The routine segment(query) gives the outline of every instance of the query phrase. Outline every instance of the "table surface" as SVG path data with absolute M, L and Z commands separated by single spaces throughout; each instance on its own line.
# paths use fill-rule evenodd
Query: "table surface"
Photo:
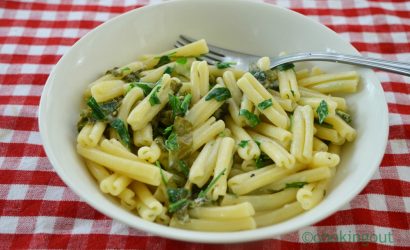
M 51 70 L 61 57 L 75 42 L 89 31 L 103 22 L 132 9 L 160 1 L 115 0 L 91 1 L 82 0 L 16 1 L 0 1 L 0 249 L 17 248 L 118 248 L 153 249 L 171 248 L 207 249 L 210 245 L 188 243 L 161 238 L 130 228 L 99 213 L 79 198 L 61 181 L 48 160 L 42 146 L 37 122 L 38 108 L 42 89 Z M 211 249 L 269 249 L 274 247 L 295 248 L 337 248 L 354 249 L 362 247 L 380 248 L 393 247 L 410 247 L 410 96 L 410 78 L 377 71 L 388 102 L 390 133 L 385 154 L 378 170 L 363 191 L 353 200 L 335 214 L 316 224 L 296 232 L 263 241 L 231 245 L 213 245 Z M 279 0 L 267 2 L 292 9 L 324 24 L 352 43 L 362 54 L 379 58 L 410 61 L 410 1 L 365 1 L 324 1 L 289 1 Z M 359 235 L 363 241 L 369 236 L 371 242 L 355 242 L 354 234 Z

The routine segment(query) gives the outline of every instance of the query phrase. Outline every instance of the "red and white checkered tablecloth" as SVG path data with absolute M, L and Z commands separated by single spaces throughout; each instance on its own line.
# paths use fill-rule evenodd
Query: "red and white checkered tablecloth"
M 86 33 L 103 22 L 127 11 L 158 1 L 118 0 L 50 0 L 46 1 L 26 0 L 0 0 L 0 249 L 53 248 L 65 248 L 80 249 L 84 248 L 181 249 L 209 249 L 209 245 L 182 242 L 156 237 L 128 227 L 101 214 L 81 200 L 61 181 L 48 160 L 43 149 L 37 122 L 38 109 L 41 92 L 51 69 L 71 46 Z M 335 248 L 354 249 L 362 247 L 383 249 L 397 247 L 410 248 L 410 78 L 382 72 L 376 72 L 383 85 L 389 109 L 390 135 L 384 158 L 377 172 L 363 191 L 351 202 L 335 214 L 316 224 L 296 232 L 263 241 L 232 245 L 213 245 L 211 249 L 245 249 L 298 248 Z M 370 1 L 354 0 L 306 0 L 302 1 L 278 0 L 268 2 L 289 8 L 315 19 L 333 29 L 365 55 L 410 62 L 410 0 L 376 0 Z M 359 235 L 364 241 L 367 234 L 372 243 L 355 242 Z

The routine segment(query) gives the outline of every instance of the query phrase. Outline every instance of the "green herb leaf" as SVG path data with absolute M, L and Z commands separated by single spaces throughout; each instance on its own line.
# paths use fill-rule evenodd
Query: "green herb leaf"
M 168 68 L 167 66 L 164 72 L 164 74 L 169 74 L 170 76 L 173 71 L 173 68 L 168 66 Z
M 177 59 L 176 58 L 176 63 L 183 65 L 187 63 L 187 61 L 188 61 L 186 57 L 181 57 Z
M 336 114 L 341 118 L 347 123 L 350 124 L 352 122 L 352 118 L 351 118 L 350 114 L 347 113 L 341 110 L 337 109 L 336 110 Z
M 218 62 L 216 65 L 217 68 L 219 69 L 223 69 L 231 67 L 232 65 L 236 65 L 236 62 Z
M 162 181 L 166 187 L 167 185 L 168 187 L 168 182 L 166 177 L 165 176 L 163 172 L 163 170 L 159 161 L 156 161 L 156 166 L 160 169 L 160 173 Z
M 309 183 L 307 182 L 295 182 L 291 183 L 286 183 L 285 189 L 290 188 L 301 188 L 305 185 Z
M 171 94 L 169 94 L 169 103 L 171 107 L 172 111 L 172 115 L 173 119 L 177 116 L 179 116 L 183 117 L 187 111 L 189 107 L 190 102 L 192 98 L 192 96 L 191 94 L 187 94 L 182 101 L 178 97 Z
M 188 166 L 186 162 L 182 160 L 179 160 L 178 163 L 179 170 L 183 173 L 185 177 L 188 177 L 189 175 L 189 170 Z
M 169 204 L 168 208 L 168 212 L 173 213 L 174 213 L 180 210 L 189 205 L 191 201 L 185 198 L 183 199 L 177 201 L 177 202 Z
M 259 103 L 257 106 L 260 110 L 264 110 L 272 106 L 272 99 L 269 99 L 265 100 Z
M 198 194 L 198 198 L 204 198 L 206 197 L 208 192 L 210 192 L 215 185 L 217 181 L 221 178 L 221 176 L 225 174 L 226 168 L 224 168 L 209 184 L 207 187 Z
M 154 67 L 154 68 L 158 68 L 158 67 L 162 66 L 171 62 L 170 56 L 169 55 L 165 55 L 160 57 L 158 62 Z
M 152 90 L 153 88 L 147 84 L 146 83 L 134 82 L 132 83 L 130 83 L 129 88 L 128 86 L 127 92 L 131 90 L 132 88 L 137 87 L 141 88 L 143 90 L 144 96 L 148 96 Z
M 319 124 L 322 124 L 327 116 L 328 116 L 328 106 L 325 100 L 322 100 L 319 105 L 316 111 L 318 115 L 319 120 Z
M 171 126 L 166 127 L 163 132 L 163 134 L 162 132 L 163 136 L 167 138 L 168 136 L 169 138 L 169 136 L 173 130 L 174 125 L 169 125 Z
M 274 163 L 272 159 L 264 153 L 261 153 L 259 157 L 256 160 L 256 166 L 258 169 Z
M 184 188 L 167 188 L 167 193 L 170 203 L 174 203 L 178 201 L 179 200 L 186 198 L 189 196 L 189 190 Z
M 231 94 L 228 88 L 223 87 L 219 87 L 217 88 L 213 88 L 208 94 L 205 99 L 207 101 L 214 99 L 218 101 L 224 101 L 227 99 L 231 98 Z
M 161 103 L 159 97 L 158 99 L 157 92 L 158 94 L 160 87 L 161 89 L 161 85 L 157 85 L 153 90 L 149 98 L 149 101 L 152 107 L 153 106 Z
M 254 140 L 254 141 L 257 145 L 259 148 L 261 146 L 261 142 L 255 139 Z
M 90 97 L 87 102 L 87 105 L 91 108 L 92 112 L 92 117 L 97 120 L 104 120 L 106 117 L 105 113 L 103 111 L 97 102 L 94 98 L 95 97 Z
M 168 150 L 173 151 L 175 151 L 179 149 L 178 139 L 177 138 L 177 134 L 174 132 L 173 131 L 165 142 L 165 146 Z
M 248 121 L 250 126 L 253 127 L 257 126 L 260 122 L 260 121 L 259 117 L 249 111 L 245 109 L 241 109 L 239 113 L 240 116 L 244 116 L 247 120 Z
M 279 71 L 285 71 L 289 69 L 292 69 L 296 66 L 292 63 L 286 63 L 281 65 L 280 65 L 276 67 Z
M 255 71 L 250 72 L 258 81 L 264 83 L 267 78 L 266 74 L 265 73 L 265 72 L 257 70 Z
M 244 148 L 248 145 L 249 141 L 250 140 L 241 140 L 239 144 L 238 145 L 239 147 Z
M 126 126 L 122 120 L 118 118 L 116 118 L 110 122 L 110 126 L 115 129 L 115 130 L 118 134 L 120 138 L 122 143 L 128 147 L 129 147 L 131 142 L 129 133 Z
M 191 94 L 187 94 L 184 98 L 180 106 L 181 112 L 184 116 L 187 111 L 188 111 L 189 107 L 192 97 L 192 95 Z

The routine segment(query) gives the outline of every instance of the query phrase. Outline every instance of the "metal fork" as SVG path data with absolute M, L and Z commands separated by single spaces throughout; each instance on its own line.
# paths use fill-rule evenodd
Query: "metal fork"
M 306 52 L 271 58 L 271 68 L 274 68 L 280 65 L 287 63 L 305 61 L 326 61 L 349 64 L 378 69 L 408 76 L 410 76 L 410 63 L 385 60 L 353 55 L 325 52 Z M 249 64 L 258 60 L 260 56 L 229 50 L 212 45 L 208 43 L 209 53 L 202 56 L 201 59 L 206 61 L 210 64 L 214 65 L 220 62 L 235 62 L 237 67 L 244 70 L 248 70 Z M 192 42 L 198 40 L 184 35 L 180 35 L 174 46 L 178 48 Z

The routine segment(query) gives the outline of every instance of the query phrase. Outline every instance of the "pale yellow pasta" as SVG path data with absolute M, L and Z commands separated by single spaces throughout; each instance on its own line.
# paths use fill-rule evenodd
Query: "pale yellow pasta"
M 283 143 L 283 145 L 289 145 L 291 141 L 292 137 L 292 132 L 291 134 L 288 130 L 266 123 L 262 122 L 254 128 L 254 130 L 263 135 L 268 137 L 279 141 Z
M 100 189 L 105 193 L 109 193 L 114 196 L 118 196 L 132 181 L 129 177 L 116 173 L 113 173 L 113 174 L 104 179 L 100 182 Z
M 224 72 L 229 71 L 231 71 L 234 75 L 236 79 L 240 78 L 244 73 L 245 75 L 245 71 L 235 68 L 231 68 L 231 67 L 223 69 L 219 69 L 215 66 L 213 65 L 209 65 L 209 71 L 210 75 L 212 75 L 216 77 L 222 77 Z
M 225 195 L 221 202 L 221 206 L 225 206 L 230 205 L 237 204 L 245 202 L 249 202 L 251 204 L 255 211 L 260 212 L 258 211 L 263 211 L 276 209 L 281 207 L 288 203 L 295 201 L 296 197 L 297 189 L 293 188 L 290 188 L 273 194 L 255 195 L 238 196 L 229 194 Z
M 205 144 L 211 140 L 225 129 L 225 125 L 224 121 L 220 120 L 218 120 L 218 121 L 214 123 L 206 128 L 199 131 L 195 130 L 193 132 L 193 141 L 192 150 L 195 151 Z
M 161 78 L 167 69 L 168 68 L 174 68 L 176 63 L 175 62 L 171 62 L 157 68 L 149 70 L 144 71 L 139 74 L 142 76 L 140 80 L 141 82 L 154 83 L 161 79 Z
M 308 164 L 310 168 L 327 167 L 331 168 L 336 166 L 338 165 L 340 161 L 340 157 L 336 154 L 331 153 L 327 152 L 315 152 L 313 155 L 312 161 Z
M 131 160 L 112 155 L 95 148 L 87 148 L 81 145 L 77 145 L 77 152 L 82 156 L 87 159 L 93 161 L 106 167 L 113 171 L 120 173 L 129 177 L 136 180 L 152 185 L 159 186 L 161 178 L 159 169 L 155 166 L 151 164 Z
M 322 141 L 319 139 L 315 137 L 313 139 L 313 151 L 321 151 L 325 152 L 328 151 L 328 145 L 327 145 Z
M 201 97 L 205 96 L 208 93 L 209 89 L 209 71 L 208 66 L 206 61 L 196 61 L 192 63 L 190 75 L 191 84 L 192 103 L 195 103 L 199 101 Z
M 137 101 L 141 100 L 144 96 L 142 89 L 138 87 L 133 87 L 135 88 L 130 89 L 122 101 L 121 104 L 120 108 L 119 108 L 117 117 L 123 121 L 125 123 L 132 107 Z
M 151 222 L 154 221 L 159 214 L 161 214 L 156 211 L 148 207 L 137 197 L 135 197 L 136 205 L 136 209 L 140 217 Z
M 231 71 L 225 71 L 223 75 L 223 80 L 226 86 L 229 90 L 231 94 L 233 100 L 235 101 L 236 105 L 240 105 L 242 97 L 242 93 L 238 86 L 237 85 L 235 76 L 233 72 Z
M 357 91 L 357 88 L 359 81 L 358 79 L 354 79 L 352 80 L 343 80 L 331 81 L 318 84 L 308 87 L 311 89 L 318 91 L 322 93 L 353 93 Z
M 229 179 L 237 175 L 244 174 L 242 173 L 247 172 L 237 168 L 232 168 L 228 176 Z
M 239 87 L 249 99 L 256 106 L 263 101 L 271 99 L 273 105 L 261 111 L 272 123 L 278 126 L 286 129 L 289 125 L 289 119 L 286 113 L 278 103 L 273 98 L 271 94 L 258 82 L 254 76 L 249 73 L 245 73 L 243 77 L 238 80 L 237 83 Z
M 329 116 L 330 115 L 335 115 L 335 111 L 337 107 L 337 103 L 332 100 L 325 100 L 319 97 L 301 97 L 298 102 L 298 104 L 302 106 L 307 105 L 311 106 L 311 108 L 315 111 L 314 113 L 315 117 L 318 117 L 318 115 L 316 111 L 322 100 L 323 100 L 326 102 Z
M 163 209 L 163 205 L 157 200 L 155 198 L 145 184 L 138 182 L 133 182 L 132 187 L 133 190 L 138 198 L 143 204 L 149 208 L 157 215 L 161 214 Z
M 103 166 L 92 161 L 86 159 L 85 162 L 88 169 L 92 175 L 98 182 L 99 183 L 104 179 L 110 175 L 109 171 L 103 167 Z
M 164 74 L 161 79 L 161 83 L 155 87 L 147 97 L 146 97 L 132 110 L 127 119 L 127 123 L 131 125 L 133 130 L 139 130 L 145 127 L 158 113 L 168 102 L 168 94 L 174 92 L 171 88 L 171 79 L 168 74 Z M 149 99 L 154 93 L 156 94 L 160 102 L 161 103 L 151 106 Z
M 222 206 L 202 207 L 198 207 L 194 208 L 189 211 L 189 215 L 195 218 L 204 219 L 224 220 L 229 219 L 234 219 L 252 216 L 256 213 L 251 203 L 247 202 L 242 202 L 244 203 L 240 203 L 232 205 Z
M 103 139 L 101 140 L 99 145 L 99 149 L 109 154 L 124 158 L 131 160 L 142 161 L 136 155 L 131 152 L 120 143 L 120 142 L 113 138 L 114 139 L 107 140 L 109 139 Z
M 329 128 L 316 124 L 315 125 L 316 131 L 315 136 L 320 139 L 329 141 L 337 145 L 341 145 L 345 143 L 345 138 L 340 135 L 335 129 Z
M 138 149 L 138 157 L 143 160 L 145 160 L 151 163 L 155 163 L 160 157 L 161 153 L 161 148 L 156 144 L 158 143 L 152 142 L 151 146 L 144 146 Z
M 256 64 L 258 68 L 262 71 L 266 71 L 270 69 L 270 61 L 269 57 L 262 57 L 259 59 L 258 60 Z
M 325 194 L 326 187 L 329 180 L 327 179 L 319 182 L 306 185 L 303 188 L 299 189 L 296 196 L 298 201 L 304 210 L 308 210 L 311 209 L 319 203 L 323 198 Z
M 112 99 L 122 95 L 124 94 L 124 82 L 120 80 L 110 80 L 106 81 L 103 81 L 99 82 L 93 86 L 91 88 L 91 93 L 94 98 L 97 102 L 104 102 Z
M 327 167 L 318 167 L 320 168 L 316 168 L 305 170 L 289 175 L 282 179 L 273 182 L 264 188 L 265 189 L 276 191 L 285 188 L 287 183 L 288 184 L 298 182 L 305 182 L 310 183 L 322 180 L 331 177 L 331 170 Z
M 241 195 L 249 193 L 257 189 L 265 186 L 271 183 L 279 180 L 290 174 L 299 171 L 305 167 L 296 163 L 294 169 L 289 169 L 278 167 L 274 165 L 267 166 L 259 169 L 241 174 L 229 179 L 228 184 L 229 188 L 233 191 L 234 194 Z
M 210 118 L 215 112 L 218 109 L 222 106 L 224 102 L 221 102 L 214 99 L 206 100 L 205 101 L 206 96 L 204 96 L 196 103 L 194 105 L 187 113 L 185 116 L 186 119 L 191 122 L 194 127 L 196 127 L 204 122 Z M 224 87 L 224 86 L 220 84 L 216 84 L 212 89 L 211 91 L 214 89 Z
M 298 104 L 294 101 L 290 99 L 283 99 L 280 97 L 280 93 L 272 89 L 268 89 L 268 91 L 284 110 L 288 112 L 293 112 L 297 105 Z
M 357 72 L 355 71 L 349 71 L 347 72 L 338 73 L 330 74 L 322 74 L 309 77 L 302 79 L 297 83 L 302 86 L 310 86 L 327 82 L 333 81 L 344 80 L 349 79 L 358 80 L 359 76 Z
M 224 137 L 221 141 L 219 147 L 213 175 L 215 179 L 218 175 L 220 177 L 216 182 L 212 191 L 211 190 L 212 196 L 211 194 L 213 200 L 217 200 L 219 196 L 225 195 L 227 190 L 227 177 L 231 169 L 233 162 L 233 156 L 235 149 L 235 140 L 230 137 Z M 221 171 L 225 174 L 220 175 Z
M 135 193 L 131 190 L 129 188 L 125 188 L 118 196 L 119 199 L 120 197 L 120 202 L 122 206 L 126 208 L 127 210 L 131 210 L 135 208 L 136 204 L 136 202 L 134 198 L 135 197 Z
M 89 123 L 87 123 L 81 130 L 77 136 L 77 143 L 82 145 L 85 146 L 91 146 L 92 144 L 91 139 L 89 136 L 93 128 L 93 124 Z
M 269 212 L 258 214 L 257 213 L 254 217 L 257 227 L 262 227 L 278 223 L 293 217 L 303 212 L 304 210 L 298 201 L 292 203 L 284 205 L 283 207 Z
M 356 136 L 357 133 L 355 129 L 353 128 L 343 120 L 343 119 L 336 115 L 330 115 L 325 118 L 325 122 L 332 125 L 335 130 L 343 137 L 347 139 L 346 140 L 350 142 L 354 140 Z
M 237 147 L 237 151 L 240 157 L 245 160 L 249 160 L 257 158 L 260 154 L 260 150 L 258 146 L 253 140 L 249 134 L 241 127 L 236 124 L 231 118 L 227 117 L 226 120 L 226 124 L 227 126 L 231 131 L 236 141 L 236 144 L 240 144 L 242 141 L 246 142 L 246 145 Z
M 216 160 L 218 154 L 220 142 L 221 142 L 222 138 L 217 138 L 217 139 L 209 142 L 205 145 L 198 156 L 193 163 L 189 173 L 189 181 L 195 184 L 199 187 L 202 187 L 209 179 L 214 171 Z
M 326 101 L 327 102 L 333 102 L 337 103 L 337 108 L 341 110 L 346 111 L 347 109 L 347 107 L 345 99 L 341 97 L 336 97 L 324 94 L 314 90 L 302 87 L 299 87 L 299 91 L 300 91 L 302 97 L 315 97 L 320 98 Z
M 331 153 L 335 154 L 340 155 L 341 151 L 341 146 L 339 145 L 335 145 L 337 144 L 330 143 L 328 147 L 328 150 L 326 150 L 330 153 Z
M 298 88 L 298 83 L 296 77 L 296 75 L 293 69 L 289 69 L 285 70 L 278 70 L 278 74 L 279 86 L 280 94 L 283 99 L 290 99 L 294 101 L 298 101 L 300 97 L 300 94 Z
M 293 137 L 290 149 L 290 152 L 294 155 L 297 160 L 303 163 L 309 163 L 312 157 L 313 143 L 314 126 L 313 128 L 313 112 L 310 106 L 304 106 L 302 107 L 298 106 L 295 110 L 293 117 L 293 121 L 292 130 Z
M 190 219 L 190 221 L 186 223 L 179 221 L 174 215 L 170 222 L 170 226 L 173 227 L 190 230 L 203 231 L 217 232 L 232 231 L 250 230 L 256 228 L 255 220 L 251 217 L 247 217 L 239 218 L 228 220 L 220 220 L 198 219 Z
M 137 130 L 133 131 L 133 141 L 134 145 L 138 147 L 147 146 L 151 145 L 153 142 L 153 132 L 151 123 L 148 123 L 146 126 L 139 130 Z
M 191 93 L 191 90 L 192 86 L 191 82 L 181 82 L 182 85 L 178 92 L 178 94 L 183 95 L 188 94 L 186 93 Z
M 245 171 L 243 172 L 248 172 L 256 169 L 257 167 L 256 168 L 256 163 L 254 159 L 250 159 L 248 160 L 244 160 L 241 165 L 241 170 Z
M 166 207 L 163 207 L 163 211 L 156 217 L 155 222 L 160 224 L 168 226 L 170 222 L 171 219 L 170 216 L 168 216 Z
M 240 110 L 238 105 L 237 105 L 233 99 L 229 99 L 227 100 L 228 106 L 228 110 L 230 115 L 232 119 L 238 126 L 242 127 L 245 123 L 244 117 L 239 115 Z
M 309 76 L 309 70 L 305 68 L 306 69 L 297 70 L 296 73 L 296 77 L 298 81 Z
M 111 187 L 112 187 L 115 180 L 119 175 L 118 173 L 114 173 L 101 180 L 100 184 L 100 190 L 105 193 L 110 193 Z

